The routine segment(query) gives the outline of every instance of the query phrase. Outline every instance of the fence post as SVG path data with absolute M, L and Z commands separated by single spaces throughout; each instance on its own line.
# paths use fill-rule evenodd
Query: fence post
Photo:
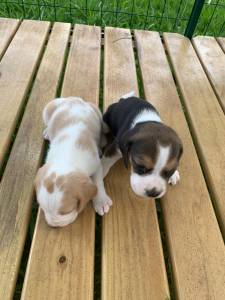
M 195 0 L 195 2 L 189 19 L 185 32 L 185 36 L 189 38 L 192 38 L 193 35 L 197 25 L 201 12 L 203 8 L 204 2 L 206 1 L 202 0 Z

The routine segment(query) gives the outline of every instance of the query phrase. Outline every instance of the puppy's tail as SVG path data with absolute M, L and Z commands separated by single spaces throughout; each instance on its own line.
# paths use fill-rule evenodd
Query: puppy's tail
M 134 91 L 130 91 L 130 92 L 120 97 L 123 99 L 126 99 L 134 96 L 135 94 L 135 92 Z

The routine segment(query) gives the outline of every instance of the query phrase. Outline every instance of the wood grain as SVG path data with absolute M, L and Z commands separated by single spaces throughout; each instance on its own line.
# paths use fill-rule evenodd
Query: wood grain
M 1 113 L 0 124 L 0 167 L 1 167 L 4 155 L 10 142 L 12 133 L 15 128 L 21 109 L 38 63 L 39 58 L 48 32 L 50 23 L 49 22 L 31 21 L 26 20 L 21 25 L 15 36 L 3 57 L 0 66 L 0 74 L 1 72 L 0 81 L 0 109 Z
M 4 18 L 0 18 L 0 59 L 1 59 L 10 42 L 18 27 L 20 23 L 19 20 Z
M 203 66 L 206 73 L 219 100 L 221 107 L 225 113 L 225 55 L 223 51 L 217 42 L 215 38 L 209 37 L 198 36 L 193 39 L 193 44 Z
M 29 220 L 33 196 L 33 181 L 42 156 L 43 144 L 42 132 L 43 128 L 41 114 L 45 104 L 55 96 L 62 66 L 66 47 L 66 43 L 69 37 L 70 26 L 67 24 L 58 24 L 56 23 L 53 28 L 52 33 L 32 90 L 22 121 L 9 158 L 0 187 L 0 224 L 1 222 L 0 232 L 0 299 L 8 300 L 12 297 L 24 244 Z M 29 295 L 29 286 L 26 291 Z M 38 24 L 42 27 L 42 23 Z
M 98 104 L 99 97 L 100 73 L 100 48 L 101 39 L 100 28 L 94 26 L 76 25 L 75 27 L 73 40 L 71 46 L 71 50 L 68 59 L 67 69 L 65 75 L 62 90 L 62 95 L 66 97 L 71 95 L 75 96 L 79 96 L 87 101 L 92 102 Z
M 169 298 L 169 293 L 162 248 L 155 204 L 154 200 L 147 200 L 136 197 L 130 188 L 128 171 L 124 168 L 123 164 L 120 160 L 113 168 L 107 177 L 106 184 L 107 191 L 113 201 L 113 205 L 110 211 L 103 219 L 102 265 L 102 299 L 165 299 Z M 104 103 L 106 108 L 110 103 L 117 101 L 122 95 L 127 93 L 133 89 L 138 96 L 138 90 L 134 56 L 130 31 L 125 29 L 120 29 L 106 28 L 105 32 L 104 93 Z
M 47 225 L 42 212 L 43 211 L 39 211 L 31 250 L 22 299 L 62 300 L 75 299 L 93 299 L 94 253 L 95 212 L 90 204 L 78 218 L 74 223 L 63 228 L 52 228 Z M 62 96 L 66 96 L 70 95 L 79 96 L 90 101 L 97 104 L 98 100 L 100 60 L 100 50 L 101 32 L 99 27 L 93 27 L 81 25 L 76 25 L 75 27 L 64 79 Z M 56 63 L 58 59 L 52 59 Z
M 195 150 L 173 79 L 159 34 L 155 32 L 139 31 L 135 31 L 135 37 L 143 81 L 144 92 L 146 97 L 158 110 L 165 123 L 169 125 L 177 131 L 183 142 L 184 148 L 184 152 L 179 169 L 181 176 L 181 181 L 176 187 L 171 187 L 166 195 L 161 201 L 165 223 L 165 227 L 168 239 L 170 256 L 172 263 L 173 276 L 175 280 L 175 284 L 177 299 L 225 299 L 225 259 L 224 246 L 223 242 L 207 190 Z M 182 57 L 185 53 L 181 52 Z
M 213 91 L 205 73 L 189 40 L 180 35 L 174 34 L 165 34 L 165 43 L 174 68 L 177 81 L 184 100 L 191 128 L 204 172 L 220 224 L 222 231 L 225 237 L 225 188 L 224 181 L 225 159 L 225 153 L 224 149 L 225 143 L 225 121 L 224 114 Z
M 218 38 L 217 39 L 217 40 L 224 52 L 225 52 L 225 38 L 220 37 Z

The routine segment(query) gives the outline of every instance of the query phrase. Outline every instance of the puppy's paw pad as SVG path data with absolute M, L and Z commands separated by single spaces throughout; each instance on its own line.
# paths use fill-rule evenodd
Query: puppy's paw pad
M 168 183 L 172 185 L 176 185 L 180 180 L 180 176 L 178 170 L 176 170 L 173 175 L 169 178 Z
M 103 196 L 102 196 L 97 199 L 93 200 L 93 205 L 96 212 L 97 213 L 102 216 L 106 213 L 108 213 L 109 210 L 112 205 L 112 201 L 109 196 L 105 195 Z

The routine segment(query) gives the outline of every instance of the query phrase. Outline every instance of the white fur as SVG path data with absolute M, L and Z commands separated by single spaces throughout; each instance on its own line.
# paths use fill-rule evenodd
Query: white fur
M 133 190 L 137 195 L 142 196 L 146 196 L 146 191 L 149 190 L 155 189 L 160 193 L 157 198 L 159 198 L 163 196 L 166 192 L 167 184 L 166 180 L 160 175 L 160 173 L 165 166 L 168 160 L 170 152 L 170 147 L 164 147 L 160 145 L 159 146 L 159 152 L 156 163 L 152 172 L 150 175 L 141 175 L 134 173 L 131 174 L 130 180 L 131 186 Z
M 180 171 L 176 170 L 173 175 L 169 178 L 168 183 L 172 185 L 176 185 L 180 180 L 180 177 L 179 172 Z
M 55 172 L 57 176 L 68 174 L 75 171 L 85 173 L 90 177 L 93 176 L 93 180 L 98 189 L 98 193 L 94 200 L 94 205 L 98 213 L 102 215 L 107 212 L 112 204 L 111 200 L 107 195 L 104 188 L 101 161 L 99 157 L 98 149 L 100 145 L 100 139 L 102 123 L 100 118 L 89 104 L 78 98 L 68 98 L 60 98 L 53 100 L 56 106 L 57 107 L 49 119 L 46 108 L 43 110 L 43 118 L 46 128 L 44 131 L 44 136 L 48 138 L 51 142 L 49 151 L 47 155 L 46 163 L 48 166 L 47 176 Z M 44 177 L 37 192 L 37 199 L 44 212 L 48 224 L 52 226 L 64 226 L 73 222 L 79 214 L 75 211 L 63 215 L 58 212 L 62 204 L 62 192 L 55 185 L 53 193 L 49 193 L 44 186 Z M 91 132 L 93 139 L 93 144 L 94 152 L 88 149 L 80 148 L 76 141 L 87 127 L 86 123 L 81 121 L 63 128 L 55 136 L 51 136 L 51 127 L 57 114 L 65 110 L 69 117 L 73 116 L 85 119 L 93 120 L 93 126 Z M 61 142 L 59 138 L 63 135 L 69 136 Z
M 135 94 L 135 92 L 134 91 L 130 91 L 130 92 L 122 96 L 121 97 L 121 98 L 126 99 L 134 96 Z
M 151 121 L 161 122 L 161 120 L 159 116 L 155 111 L 147 109 L 142 110 L 138 115 L 137 113 L 137 115 L 133 121 L 131 127 L 131 128 L 135 127 L 136 124 L 144 122 Z

